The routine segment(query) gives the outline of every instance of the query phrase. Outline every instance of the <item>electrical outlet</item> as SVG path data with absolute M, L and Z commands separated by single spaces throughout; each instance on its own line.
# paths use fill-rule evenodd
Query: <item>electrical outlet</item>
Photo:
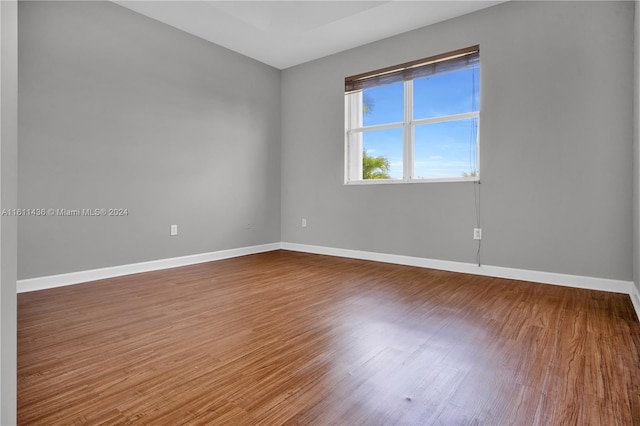
M 170 235 L 172 236 L 176 236 L 178 233 L 178 229 L 177 225 L 171 225 L 170 228 Z
M 474 228 L 473 237 L 474 240 L 481 240 L 482 238 L 482 229 L 480 228 Z
M 301 222 L 301 226 L 304 228 L 305 227 L 307 227 L 307 222 L 306 218 L 302 218 Z

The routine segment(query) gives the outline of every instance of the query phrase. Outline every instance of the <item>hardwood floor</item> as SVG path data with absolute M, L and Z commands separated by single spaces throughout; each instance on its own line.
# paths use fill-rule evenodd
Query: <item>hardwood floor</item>
M 640 424 L 640 326 L 627 295 L 594 291 L 284 251 L 274 252 L 18 295 L 18 419 L 20 425 L 97 424 L 203 425 L 208 424 L 391 424 L 424 425 L 493 424 L 588 425 Z

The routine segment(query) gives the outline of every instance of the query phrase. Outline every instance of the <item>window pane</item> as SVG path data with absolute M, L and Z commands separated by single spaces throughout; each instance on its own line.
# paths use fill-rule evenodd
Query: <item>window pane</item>
M 478 118 L 452 121 L 416 126 L 414 134 L 415 138 L 414 153 L 415 151 L 414 177 L 418 179 L 425 178 L 444 178 L 470 176 L 478 176 L 477 148 Z
M 402 122 L 404 118 L 404 82 L 397 83 L 368 89 L 362 91 L 363 101 L 363 125 L 366 126 L 399 122 Z
M 474 111 L 478 111 L 480 98 L 479 67 L 467 70 L 452 72 L 414 80 L 413 84 L 414 106 L 414 119 L 428 118 Z
M 403 179 L 403 132 L 402 128 L 394 128 L 390 129 L 363 132 L 363 179 Z

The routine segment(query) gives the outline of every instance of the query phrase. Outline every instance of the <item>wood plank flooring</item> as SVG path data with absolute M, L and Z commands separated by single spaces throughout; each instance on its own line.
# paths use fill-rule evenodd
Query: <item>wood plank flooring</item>
M 627 295 L 569 288 L 286 251 L 274 252 L 18 295 L 18 419 L 20 425 L 108 424 L 191 425 L 230 424 L 467 425 L 525 424 L 640 425 L 640 326 Z

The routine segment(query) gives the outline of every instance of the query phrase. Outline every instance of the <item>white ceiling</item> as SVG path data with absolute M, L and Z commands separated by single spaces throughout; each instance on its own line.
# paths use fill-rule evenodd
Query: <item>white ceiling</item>
M 408 1 L 234 1 L 143 1 L 113 0 L 117 4 L 277 68 L 282 69 L 428 25 L 501 3 L 507 0 L 433 1 L 428 0 Z

